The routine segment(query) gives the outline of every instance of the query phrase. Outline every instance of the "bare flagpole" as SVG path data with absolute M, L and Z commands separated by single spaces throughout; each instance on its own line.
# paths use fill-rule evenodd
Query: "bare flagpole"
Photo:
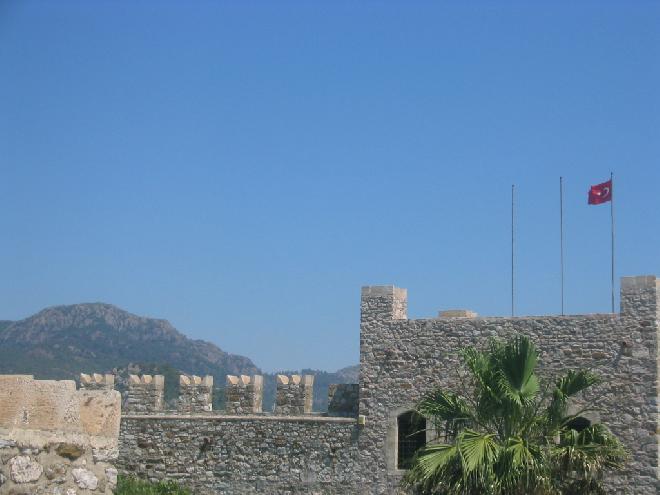
M 610 191 L 611 229 L 611 310 L 613 314 L 615 312 L 614 291 L 614 282 L 615 260 L 614 260 L 615 242 L 614 212 L 613 187 L 613 174 L 611 171 L 610 184 Z
M 511 189 L 511 316 L 514 316 L 514 252 L 514 198 L 515 186 L 516 185 L 512 184 Z
M 563 177 L 560 176 L 559 180 L 560 198 L 560 261 L 561 295 L 561 315 L 564 316 L 564 269 L 563 228 Z

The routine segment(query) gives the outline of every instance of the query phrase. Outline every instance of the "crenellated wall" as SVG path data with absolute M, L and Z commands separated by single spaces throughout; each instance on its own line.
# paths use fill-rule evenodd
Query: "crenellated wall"
M 195 495 L 319 494 L 340 495 L 365 493 L 358 467 L 358 427 L 354 418 L 335 418 L 311 415 L 299 416 L 253 415 L 232 416 L 207 414 L 186 416 L 176 415 L 126 415 L 122 416 L 119 469 L 149 479 L 174 479 L 190 487 Z
M 359 384 L 330 384 L 328 390 L 328 415 L 331 416 L 357 417 L 359 410 Z
M 277 375 L 276 380 L 276 392 L 275 413 L 282 415 L 295 415 L 308 414 L 312 412 L 314 375 L 293 375 L 289 376 L 285 375 Z
M 88 374 L 80 373 L 80 388 L 87 390 L 114 390 L 115 378 L 113 374 L 97 374 L 99 373 Z
M 144 413 L 157 412 L 163 410 L 164 398 L 164 375 L 130 375 L 128 385 L 128 394 L 124 409 L 127 412 L 136 412 Z
M 195 494 L 374 494 L 400 494 L 399 482 L 404 471 L 397 468 L 398 445 L 397 416 L 411 410 L 421 397 L 438 386 L 460 391 L 462 383 L 457 374 L 460 367 L 459 350 L 469 345 L 486 346 L 490 338 L 506 338 L 517 333 L 529 335 L 540 349 L 540 376 L 546 380 L 573 368 L 591 368 L 603 378 L 603 383 L 584 397 L 584 401 L 598 400 L 597 417 L 610 426 L 632 452 L 627 469 L 607 480 L 612 493 L 649 495 L 658 493 L 659 430 L 658 401 L 660 310 L 660 282 L 654 276 L 624 277 L 621 283 L 621 313 L 572 316 L 541 316 L 506 318 L 481 317 L 469 310 L 444 310 L 434 319 L 407 319 L 407 290 L 388 286 L 366 287 L 362 289 L 360 331 L 360 384 L 331 385 L 327 415 L 311 411 L 314 376 L 278 375 L 276 412 L 262 413 L 263 380 L 261 376 L 226 376 L 226 411 L 211 411 L 212 377 L 180 376 L 180 395 L 176 411 L 163 411 L 163 376 L 131 376 L 126 410 L 121 419 L 118 466 L 119 471 L 153 479 L 175 479 L 191 487 Z M 112 393 L 112 375 L 81 375 L 81 394 Z M 55 428 L 59 417 L 55 413 L 51 426 Z M 90 424 L 81 408 L 81 421 Z M 93 462 L 102 462 L 94 453 Z M 0 394 L 4 387 L 0 376 Z M 0 419 L 3 405 L 0 395 Z
M 256 414 L 262 412 L 263 394 L 263 377 L 259 375 L 248 376 L 244 375 L 239 376 L 227 375 L 226 379 L 225 398 L 225 409 L 227 414 Z
M 603 383 L 586 396 L 585 400 L 598 399 L 600 419 L 608 425 L 630 449 L 632 456 L 627 469 L 609 481 L 613 493 L 655 495 L 660 490 L 658 468 L 658 383 L 659 283 L 655 276 L 623 277 L 621 284 L 621 314 L 500 318 L 479 318 L 474 312 L 454 310 L 432 319 L 407 319 L 405 312 L 407 294 L 405 290 L 389 286 L 365 287 L 362 291 L 361 309 L 360 414 L 365 416 L 366 425 L 359 438 L 360 470 L 371 493 L 395 493 L 403 472 L 397 468 L 397 416 L 410 409 L 426 393 L 439 386 L 461 392 L 459 350 L 470 345 L 485 346 L 491 337 L 505 338 L 517 333 L 529 335 L 540 349 L 540 373 L 544 380 L 573 368 L 593 368 L 603 379 Z
M 179 386 L 180 394 L 177 406 L 179 411 L 188 413 L 195 412 L 208 412 L 212 410 L 213 377 L 209 375 L 202 377 L 191 375 L 180 375 Z

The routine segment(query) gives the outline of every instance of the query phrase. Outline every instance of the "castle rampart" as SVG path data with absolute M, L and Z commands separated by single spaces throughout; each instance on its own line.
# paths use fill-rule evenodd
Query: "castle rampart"
M 226 379 L 225 398 L 225 408 L 227 414 L 252 414 L 262 412 L 263 392 L 263 377 L 259 375 L 248 376 L 244 375 L 239 376 L 227 375 Z
M 604 379 L 598 387 L 579 399 L 583 402 L 597 401 L 594 416 L 607 424 L 632 452 L 626 469 L 607 480 L 612 493 L 649 495 L 658 493 L 659 424 L 658 403 L 660 304 L 660 282 L 654 276 L 628 277 L 621 280 L 621 313 L 571 316 L 479 317 L 471 310 L 447 310 L 430 319 L 407 319 L 407 291 L 390 286 L 367 287 L 362 289 L 360 328 L 360 385 L 331 385 L 327 415 L 311 411 L 314 376 L 278 375 L 275 413 L 262 413 L 263 382 L 261 376 L 228 376 L 226 383 L 226 411 L 211 411 L 211 377 L 181 376 L 178 410 L 165 411 L 163 402 L 164 380 L 162 376 L 130 376 L 127 407 L 121 419 L 118 466 L 121 471 L 152 479 L 176 479 L 191 487 L 196 494 L 378 494 L 400 494 L 399 482 L 403 473 L 400 422 L 426 393 L 439 386 L 461 392 L 459 350 L 470 345 L 485 348 L 490 338 L 506 338 L 518 333 L 529 335 L 538 346 L 541 379 L 547 380 L 572 368 L 591 368 Z M 75 392 L 78 396 L 111 393 L 112 378 L 101 375 L 81 375 L 81 391 L 64 381 L 55 387 L 63 397 Z M 2 401 L 2 391 L 7 389 L 0 376 L 0 434 L 3 416 L 13 418 L 8 424 L 19 424 L 23 417 L 11 400 Z M 45 431 L 55 430 L 68 414 L 66 406 L 43 418 Z M 78 401 L 81 422 L 90 431 L 102 432 Z M 101 453 L 113 450 L 95 448 L 92 461 L 99 462 Z M 31 383 L 32 377 L 18 377 L 13 381 Z M 434 433 L 429 427 L 426 438 Z
M 88 374 L 80 373 L 80 388 L 87 390 L 114 390 L 115 377 L 111 374 L 97 374 L 99 373 Z
M 361 310 L 360 414 L 366 416 L 366 426 L 359 437 L 360 467 L 371 493 L 394 493 L 403 472 L 398 467 L 397 434 L 397 415 L 411 408 L 426 393 L 439 386 L 459 391 L 462 382 L 457 375 L 460 365 L 458 350 L 468 345 L 485 346 L 491 337 L 505 338 L 519 332 L 529 335 L 539 347 L 542 378 L 546 379 L 571 368 L 591 368 L 603 378 L 603 383 L 584 400 L 598 399 L 599 415 L 630 449 L 632 457 L 627 469 L 611 480 L 611 487 L 621 493 L 656 494 L 658 487 L 658 283 L 655 277 L 624 277 L 621 284 L 621 314 L 500 318 L 480 318 L 470 314 L 429 319 L 406 319 L 403 312 L 405 291 L 391 286 L 363 288 Z
M 328 390 L 328 415 L 331 416 L 357 417 L 359 410 L 359 384 L 330 384 Z
M 179 384 L 180 395 L 177 406 L 179 411 L 184 412 L 207 412 L 212 410 L 213 377 L 208 375 L 203 378 L 195 375 L 180 375 Z
M 144 413 L 155 412 L 163 410 L 164 400 L 164 379 L 163 375 L 129 375 L 128 392 L 127 399 L 125 403 L 125 412 L 142 412 Z
M 314 379 L 314 375 L 293 375 L 289 376 L 285 375 L 277 375 L 276 380 L 276 394 L 275 413 L 282 415 L 293 415 L 308 414 L 312 412 Z

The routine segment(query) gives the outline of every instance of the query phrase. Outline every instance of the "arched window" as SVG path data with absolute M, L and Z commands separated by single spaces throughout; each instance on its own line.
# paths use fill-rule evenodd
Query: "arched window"
M 569 421 L 566 425 L 569 428 L 574 430 L 578 432 L 578 433 L 591 426 L 591 421 L 586 418 L 578 416 Z
M 409 411 L 402 414 L 397 417 L 397 469 L 410 469 L 414 456 L 417 451 L 426 444 L 426 419 L 413 411 Z

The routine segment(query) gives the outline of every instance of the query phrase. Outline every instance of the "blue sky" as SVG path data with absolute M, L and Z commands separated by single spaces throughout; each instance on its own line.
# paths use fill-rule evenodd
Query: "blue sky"
M 210 340 L 231 352 L 247 355 L 266 370 L 312 367 L 332 370 L 359 361 L 359 297 L 361 285 L 392 284 L 408 288 L 411 317 L 434 316 L 440 308 L 470 308 L 485 316 L 509 313 L 510 186 L 517 186 L 517 312 L 523 315 L 559 313 L 558 177 L 565 176 L 566 313 L 609 312 L 609 206 L 587 207 L 587 187 L 615 175 L 615 210 L 617 225 L 617 275 L 660 274 L 660 216 L 657 209 L 660 165 L 660 2 L 225 2 L 4 1 L 0 2 L 0 278 L 0 318 L 20 319 L 50 305 L 95 301 L 110 302 L 137 314 L 166 318 L 188 336 Z

